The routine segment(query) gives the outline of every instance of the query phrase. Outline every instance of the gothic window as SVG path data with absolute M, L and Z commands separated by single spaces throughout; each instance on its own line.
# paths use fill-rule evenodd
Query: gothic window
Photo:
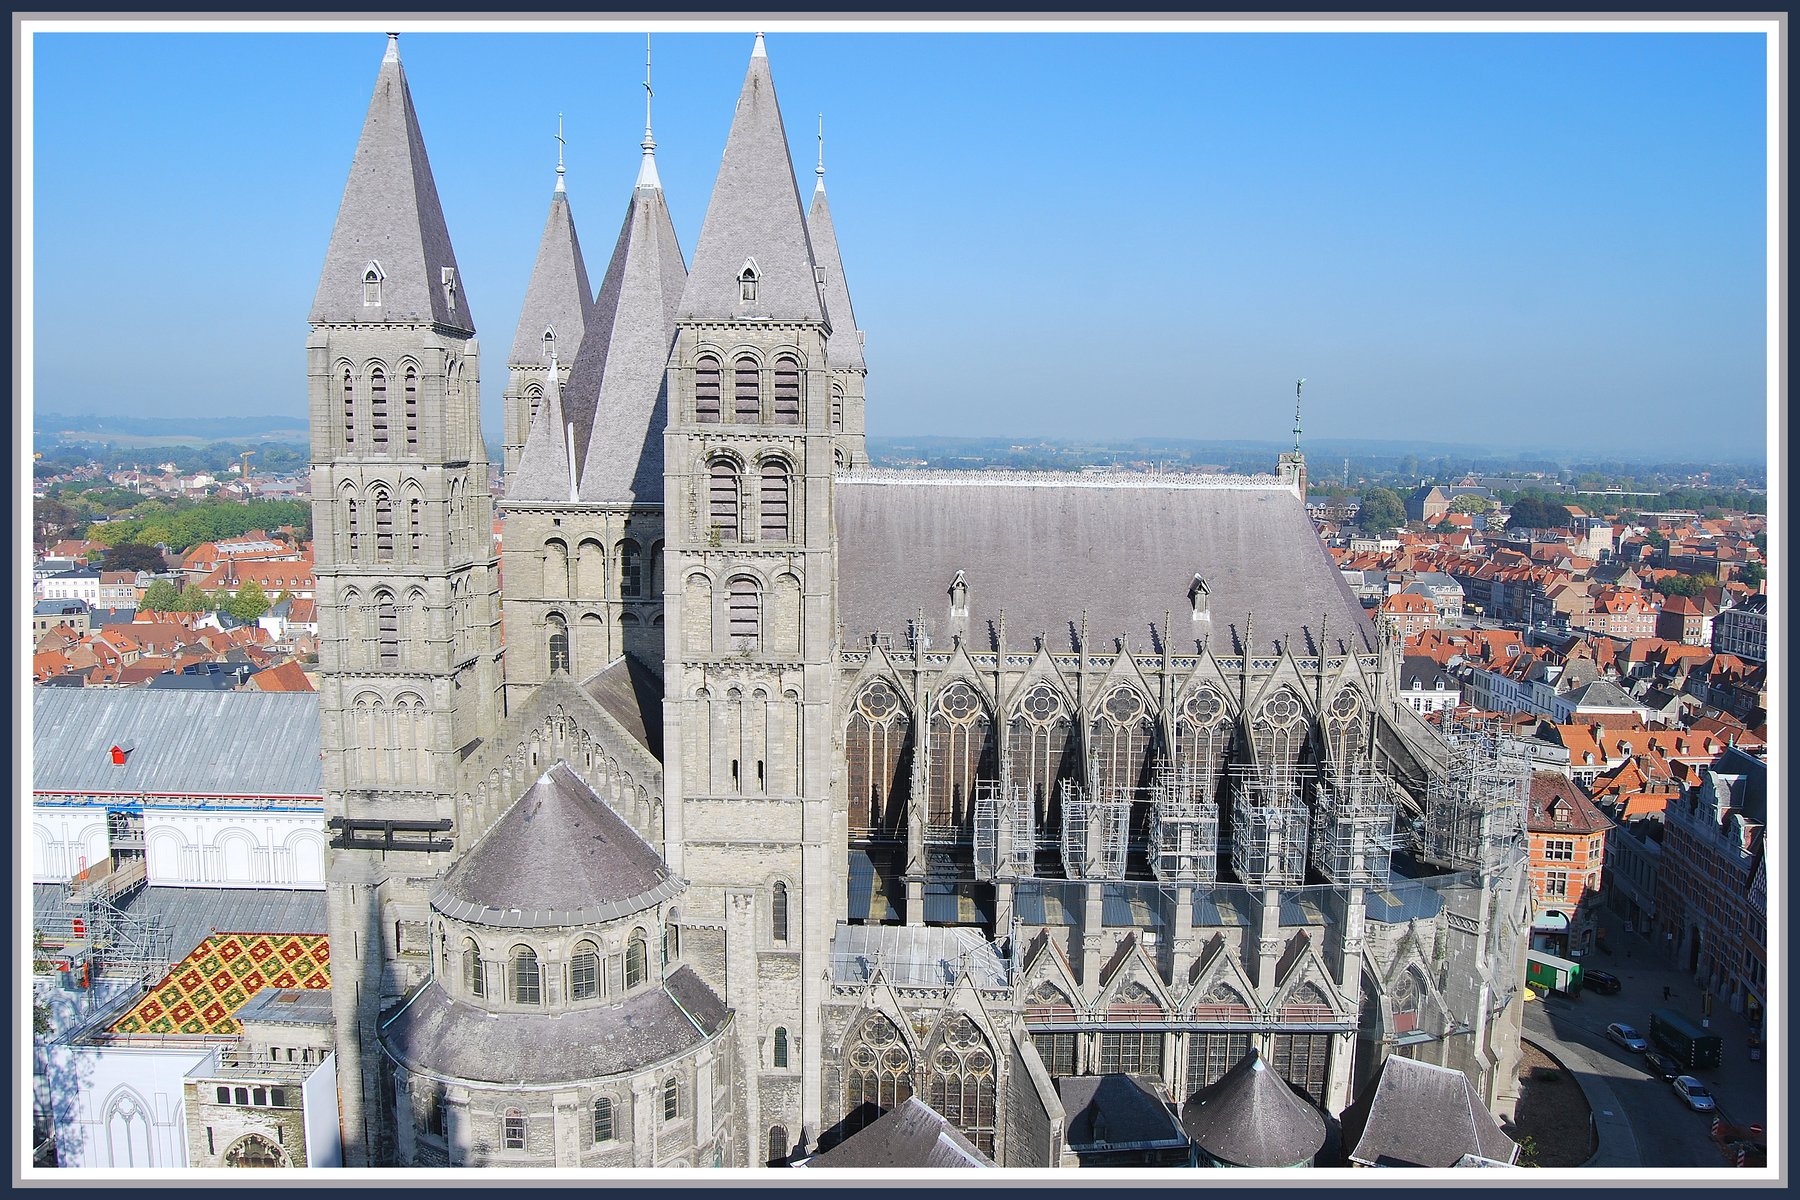
M 753 262 L 747 262 L 739 273 L 740 293 L 740 301 L 753 301 L 757 299 L 758 272 Z
M 616 1135 L 615 1130 L 613 1104 L 610 1098 L 602 1097 L 594 1101 L 592 1109 L 592 1141 L 597 1144 L 613 1140 Z
M 1362 718 L 1364 708 L 1361 691 L 1352 686 L 1346 686 L 1338 692 L 1327 709 L 1324 723 L 1326 737 L 1333 763 L 1341 770 L 1361 757 L 1366 746 Z
M 363 274 L 363 302 L 365 307 L 378 306 L 382 303 L 382 291 L 383 273 L 378 263 L 371 261 Z
M 523 1111 L 515 1108 L 506 1110 L 503 1119 L 503 1144 L 506 1149 L 523 1150 L 526 1146 L 526 1121 Z
M 771 902 L 771 933 L 775 942 L 784 943 L 789 939 L 789 901 L 787 885 L 778 881 L 773 886 Z
M 392 596 L 384 591 L 376 594 L 377 638 L 379 664 L 382 670 L 396 670 L 399 664 L 399 627 L 397 610 Z
M 1196 776 L 1210 796 L 1212 785 L 1230 752 L 1233 726 L 1226 701 L 1214 688 L 1203 686 L 1190 694 L 1179 707 L 1175 723 L 1176 763 L 1179 770 Z
M 846 1136 L 860 1130 L 882 1114 L 891 1110 L 913 1095 L 912 1062 L 911 1055 L 896 1026 L 886 1016 L 876 1013 L 867 1018 L 850 1045 L 846 1057 L 847 1070 L 844 1132 Z
M 1282 688 L 1264 702 L 1253 725 L 1253 731 L 1258 757 L 1262 766 L 1269 770 L 1289 770 L 1296 766 L 1305 743 L 1307 714 L 1301 699 L 1290 689 Z
M 1323 1105 L 1330 1035 L 1278 1033 L 1273 1038 L 1270 1064 L 1277 1074 L 1304 1092 L 1318 1105 Z
M 936 1047 L 926 1056 L 929 1064 L 928 1104 L 972 1140 L 982 1152 L 991 1156 L 995 1150 L 996 1108 L 995 1058 L 981 1030 L 967 1015 L 959 1015 L 949 1023 Z
M 756 650 L 760 626 L 760 594 L 755 580 L 740 576 L 729 581 L 727 600 L 728 632 L 733 649 Z
M 834 384 L 831 389 L 830 410 L 830 427 L 832 432 L 842 432 L 843 428 L 844 406 L 844 393 L 842 387 Z
M 570 960 L 570 994 L 572 1000 L 590 1000 L 598 997 L 600 980 L 600 953 L 593 943 L 585 941 L 577 946 Z
M 154 1165 L 152 1158 L 149 1114 L 143 1103 L 133 1094 L 127 1092 L 118 1096 L 107 1106 L 105 1128 L 109 1165 L 117 1167 L 144 1167 Z
M 1120 1073 L 1145 1075 L 1161 1078 L 1163 1071 L 1162 1058 L 1163 1034 L 1158 1032 L 1124 1031 L 1104 1031 L 1100 1036 L 1098 1072 L 1102 1074 Z
M 709 465 L 709 524 L 713 536 L 719 543 L 736 543 L 739 537 L 739 480 L 737 465 L 727 458 L 715 458 Z
M 1408 968 L 1396 982 L 1390 996 L 1390 1007 L 1393 1023 L 1393 1032 L 1397 1034 L 1412 1032 L 1418 1028 L 1420 1004 L 1425 989 L 1414 971 Z
M 1021 699 L 1008 725 L 1008 753 L 1012 779 L 1023 786 L 1032 798 L 1035 811 L 1035 827 L 1044 835 L 1053 834 L 1060 825 L 1055 790 L 1059 781 L 1073 774 L 1077 766 L 1071 735 L 1072 730 L 1068 707 L 1057 688 L 1042 680 L 1031 687 Z
M 765 542 L 786 542 L 791 540 L 790 521 L 790 477 L 787 464 L 779 459 L 770 459 L 761 464 L 760 491 L 760 541 Z
M 642 593 L 642 558 L 640 545 L 634 539 L 624 539 L 619 545 L 620 594 L 623 599 L 638 599 Z
M 846 729 L 846 762 L 849 773 L 849 824 L 852 837 L 899 833 L 910 788 L 911 722 L 892 683 L 883 679 L 872 680 L 857 697 Z
M 789 1064 L 789 1045 L 788 1032 L 785 1027 L 777 1027 L 774 1032 L 772 1046 L 772 1065 L 777 1068 L 787 1068 Z
M 484 997 L 486 992 L 485 979 L 485 967 L 478 944 L 473 939 L 466 941 L 463 953 L 463 976 L 465 988 L 473 997 Z
M 971 827 L 976 779 L 983 773 L 992 774 L 990 759 L 990 733 L 992 724 L 978 690 L 967 681 L 957 680 L 944 687 L 936 699 L 930 720 L 931 771 L 927 780 L 927 835 L 952 836 Z
M 348 548 L 348 556 L 353 560 L 359 556 L 361 546 L 359 524 L 359 502 L 354 496 L 346 499 L 346 524 Z
M 430 1136 L 443 1137 L 445 1133 L 444 1099 L 442 1087 L 427 1083 L 420 1083 L 417 1092 L 417 1126 L 420 1131 Z
M 268 1139 L 258 1134 L 248 1134 L 228 1149 L 224 1157 L 224 1166 L 232 1168 L 281 1168 L 288 1165 L 287 1157 L 280 1147 Z
M 389 428 L 386 378 L 384 371 L 377 367 L 370 374 L 371 423 L 371 439 L 373 452 L 384 454 L 388 451 Z
M 1145 786 L 1151 765 L 1154 723 L 1144 698 L 1135 688 L 1121 685 L 1105 696 L 1091 729 L 1091 752 L 1097 760 L 1096 782 L 1100 787 L 1135 788 Z
M 718 423 L 721 418 L 721 363 L 716 357 L 703 356 L 695 361 L 695 420 L 702 423 Z
M 760 422 L 760 371 L 758 361 L 745 354 L 734 361 L 734 420 L 741 424 L 754 424 Z
M 347 366 L 341 376 L 341 397 L 343 420 L 344 441 L 347 449 L 354 446 L 355 439 L 354 383 L 351 370 Z
M 789 1146 L 789 1135 L 785 1126 L 777 1125 L 770 1128 L 767 1140 L 767 1166 L 780 1166 L 786 1162 Z
M 682 1093 L 679 1079 L 672 1076 L 663 1085 L 663 1118 L 666 1122 L 678 1119 L 682 1114 Z
M 554 353 L 555 349 L 556 336 L 553 327 L 547 326 L 542 336 L 542 356 L 548 358 Z
M 798 362 L 792 357 L 784 356 L 776 359 L 774 366 L 774 396 L 773 421 L 777 424 L 797 425 L 801 423 L 800 386 L 800 371 Z
M 1190 1093 L 1215 1082 L 1250 1051 L 1250 1037 L 1249 1033 L 1219 1032 L 1194 1032 L 1187 1035 L 1187 1073 L 1186 1090 Z
M 512 997 L 515 1003 L 526 1005 L 539 1005 L 542 1001 L 541 975 L 537 955 L 530 947 L 521 945 L 514 948 L 511 961 Z
M 392 562 L 394 555 L 394 519 L 392 501 L 386 489 L 377 487 L 374 493 L 376 556 L 377 562 Z
M 553 672 L 571 672 L 571 656 L 568 630 L 566 620 L 560 614 L 552 613 L 547 618 L 548 637 L 547 642 L 549 669 Z
M 417 563 L 422 557 L 422 501 L 415 496 L 408 499 L 409 547 L 410 561 Z
M 642 931 L 634 931 L 629 940 L 625 960 L 625 987 L 629 989 L 640 985 L 645 981 L 647 966 L 647 941 Z
M 418 374 L 416 369 L 409 365 L 406 369 L 403 380 L 403 400 L 406 446 L 406 454 L 417 455 L 419 445 L 419 413 Z

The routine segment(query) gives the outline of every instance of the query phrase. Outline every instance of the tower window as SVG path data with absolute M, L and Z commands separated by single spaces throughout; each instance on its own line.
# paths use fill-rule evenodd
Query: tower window
M 408 500 L 408 508 L 410 556 L 413 561 L 418 561 L 422 554 L 422 503 L 416 496 Z
M 728 593 L 728 633 L 736 647 L 747 650 L 755 649 L 759 633 L 760 617 L 760 597 L 756 582 L 747 578 L 738 577 L 730 581 Z
M 784 882 L 775 882 L 772 893 L 771 916 L 771 930 L 774 941 L 786 943 L 789 935 L 789 903 L 788 890 Z
M 760 540 L 764 542 L 786 542 L 791 540 L 790 515 L 789 471 L 785 463 L 776 458 L 762 463 L 760 482 Z
M 417 454 L 419 435 L 418 377 L 417 370 L 409 366 L 404 374 L 404 415 L 406 434 L 406 453 Z
M 739 539 L 739 485 L 736 465 L 729 459 L 716 459 L 710 464 L 709 513 L 711 530 L 720 542 L 733 543 Z
M 547 358 L 554 352 L 556 337 L 553 327 L 546 327 L 542 337 L 542 355 Z
M 642 595 L 641 588 L 642 554 L 640 546 L 635 540 L 626 539 L 620 543 L 619 561 L 621 598 L 629 599 L 638 598 Z
M 392 503 L 385 491 L 377 491 L 375 499 L 376 560 L 382 562 L 391 562 L 394 555 L 394 536 Z
M 385 373 L 378 369 L 371 372 L 370 385 L 371 411 L 371 436 L 374 452 L 386 453 L 388 449 L 388 435 L 389 429 Z
M 740 296 L 740 301 L 755 301 L 757 297 L 757 288 L 759 277 L 754 261 L 745 264 L 739 274 Z
M 695 420 L 701 423 L 718 423 L 721 418 L 721 365 L 719 359 L 704 355 L 695 362 Z
M 734 421 L 743 424 L 754 424 L 760 422 L 760 369 L 756 359 L 743 355 L 734 361 Z
M 397 610 L 391 596 L 383 592 L 377 600 L 377 635 L 379 659 L 382 670 L 392 670 L 397 668 L 399 660 L 399 640 Z
M 831 390 L 830 411 L 830 425 L 832 432 L 841 432 L 843 427 L 844 394 L 842 388 L 834 385 Z
M 343 413 L 343 423 L 344 441 L 347 448 L 355 445 L 354 385 L 351 371 L 346 367 L 341 378 L 341 398 Z
M 346 501 L 346 526 L 349 558 L 355 559 L 360 554 L 360 540 L 358 519 L 359 515 L 358 511 L 359 505 L 357 499 L 351 498 Z
M 384 277 L 381 267 L 377 262 L 371 261 L 367 266 L 363 274 L 363 302 L 365 306 L 379 306 L 382 302 L 382 282 Z
M 530 947 L 520 946 L 515 948 L 512 958 L 512 988 L 514 1002 L 524 1005 L 537 1005 L 541 1003 L 541 976 L 537 957 Z
M 797 425 L 801 423 L 800 396 L 800 373 L 798 361 L 790 357 L 781 357 L 776 360 L 774 368 L 774 398 L 773 421 L 777 424 Z
M 552 672 L 569 672 L 571 668 L 571 661 L 568 628 L 565 619 L 558 614 L 553 613 L 546 619 L 549 627 L 548 642 L 549 667 Z

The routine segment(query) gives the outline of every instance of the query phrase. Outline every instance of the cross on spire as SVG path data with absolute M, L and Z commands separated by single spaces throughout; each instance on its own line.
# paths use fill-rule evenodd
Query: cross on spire
M 565 139 L 563 133 L 563 114 L 559 112 L 557 132 L 555 138 L 558 147 L 557 158 L 555 191 L 562 192 L 566 190 L 564 179 L 565 174 L 564 153 Z
M 1296 388 L 1296 404 L 1295 423 L 1293 431 L 1295 436 L 1295 453 L 1300 452 L 1301 420 L 1301 390 L 1306 380 L 1302 378 L 1297 381 Z
M 816 173 L 818 177 L 818 187 L 823 189 L 825 170 L 823 163 L 823 116 L 821 112 L 818 116 L 818 164 L 816 168 Z
M 660 181 L 654 160 L 655 140 L 652 133 L 652 103 L 653 99 L 652 72 L 651 35 L 646 34 L 646 64 L 644 85 L 646 96 L 646 125 L 644 138 L 641 144 L 644 156 L 637 183 L 637 187 L 660 187 Z

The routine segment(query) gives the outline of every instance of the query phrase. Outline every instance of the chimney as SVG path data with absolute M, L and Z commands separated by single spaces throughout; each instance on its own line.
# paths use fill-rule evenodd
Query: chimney
M 127 757 L 131 751 L 132 747 L 125 747 L 115 744 L 110 749 L 111 763 L 116 766 L 126 766 Z

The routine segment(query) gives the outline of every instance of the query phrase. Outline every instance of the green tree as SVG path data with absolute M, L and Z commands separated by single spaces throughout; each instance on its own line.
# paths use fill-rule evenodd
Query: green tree
M 167 570 L 167 564 L 161 552 L 155 546 L 131 542 L 125 542 L 109 548 L 102 557 L 102 568 L 108 570 L 125 570 L 158 573 Z
M 241 621 L 248 623 L 256 621 L 267 612 L 270 606 L 268 598 L 262 586 L 256 580 L 247 580 L 220 605 L 221 609 Z
M 1398 492 L 1391 488 L 1372 486 L 1361 493 L 1356 521 L 1358 528 L 1369 534 L 1390 534 L 1406 524 L 1405 504 Z
M 1471 494 L 1465 494 L 1454 498 L 1449 504 L 1449 511 L 1461 513 L 1480 514 L 1488 512 L 1492 506 L 1493 502 L 1487 498 Z
M 160 612 L 185 611 L 180 609 L 182 601 L 181 591 L 171 581 L 164 579 L 157 579 L 148 586 L 139 607 L 147 611 Z
M 1660 580 L 1653 586 L 1667 596 L 1680 596 L 1697 599 L 1707 588 L 1717 587 L 1719 582 L 1717 578 L 1709 573 L 1699 575 L 1673 575 Z
M 1736 579 L 1754 588 L 1766 581 L 1766 569 L 1761 563 L 1745 563 L 1736 572 Z
M 181 590 L 177 607 L 171 611 L 190 613 L 199 613 L 213 611 L 216 606 L 214 599 L 201 589 L 197 583 L 189 583 Z

